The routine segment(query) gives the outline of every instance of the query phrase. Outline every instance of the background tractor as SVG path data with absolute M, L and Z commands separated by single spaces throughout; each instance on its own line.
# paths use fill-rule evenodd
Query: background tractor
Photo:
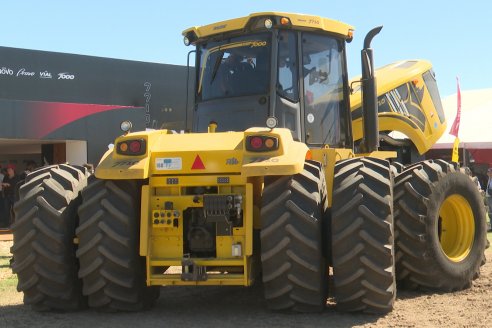
M 399 164 L 406 165 L 424 160 L 426 154 L 444 133 L 446 128 L 446 121 L 437 86 L 435 75 L 430 62 L 423 60 L 405 60 L 386 65 L 376 70 L 375 74 L 378 78 L 377 89 L 379 135 L 380 145 L 379 150 L 396 151 L 397 157 L 393 161 L 399 170 L 403 167 Z M 361 76 L 350 80 L 353 87 L 350 100 L 352 111 L 353 138 L 357 149 L 363 137 L 362 124 L 362 116 L 361 89 L 359 85 Z
M 270 309 L 308 312 L 324 310 L 329 291 L 335 297 L 338 310 L 385 313 L 393 309 L 397 279 L 410 288 L 425 287 L 437 290 L 455 290 L 467 287 L 478 274 L 485 245 L 485 218 L 477 187 L 458 168 L 442 161 L 425 161 L 404 167 L 393 162 L 398 153 L 393 149 L 378 151 L 380 135 L 401 126 L 418 149 L 420 137 L 431 143 L 445 126 L 430 66 L 415 83 L 414 75 L 400 78 L 384 93 L 403 84 L 418 90 L 418 102 L 426 119 L 422 133 L 413 130 L 415 114 L 390 108 L 378 113 L 377 89 L 370 43 L 381 27 L 368 32 L 362 52 L 362 109 L 351 110 L 351 89 L 347 74 L 346 43 L 352 40 L 353 28 L 347 24 L 315 16 L 267 12 L 184 30 L 185 43 L 196 45 L 196 86 L 192 133 L 180 134 L 167 130 L 129 132 L 129 123 L 121 124 L 125 134 L 117 138 L 96 168 L 95 175 L 89 175 L 81 168 L 65 165 L 52 166 L 28 175 L 15 208 L 17 219 L 14 225 L 14 267 L 25 302 L 37 309 L 76 309 L 87 305 L 99 309 L 134 311 L 147 308 L 158 298 L 160 285 L 252 285 L 257 278 L 263 282 L 265 298 Z M 331 278 L 333 290 L 327 289 Z

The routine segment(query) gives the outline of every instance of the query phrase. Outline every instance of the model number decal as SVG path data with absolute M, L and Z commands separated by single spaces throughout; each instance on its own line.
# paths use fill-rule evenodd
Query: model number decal
M 156 170 L 181 170 L 182 168 L 182 158 L 178 157 L 174 157 L 176 158 L 156 158 L 156 163 L 155 161 L 156 166 Z
M 267 45 L 267 42 L 265 41 L 254 41 L 252 42 L 250 47 L 252 48 L 257 47 L 263 47 Z
M 116 162 L 111 166 L 114 167 L 131 166 L 136 164 L 140 161 L 118 161 L 120 162 Z

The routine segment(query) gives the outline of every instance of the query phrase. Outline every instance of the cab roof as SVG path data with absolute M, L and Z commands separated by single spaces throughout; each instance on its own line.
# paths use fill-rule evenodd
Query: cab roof
M 227 20 L 203 26 L 195 26 L 187 29 L 182 32 L 183 36 L 187 36 L 192 43 L 220 34 L 257 28 L 262 28 L 265 19 L 269 18 L 273 21 L 274 25 L 286 27 L 298 30 L 315 30 L 328 32 L 339 35 L 346 39 L 351 39 L 354 28 L 349 25 L 339 21 L 312 15 L 278 12 L 260 12 L 253 13 L 248 16 Z M 281 18 L 288 18 L 288 24 L 281 24 Z

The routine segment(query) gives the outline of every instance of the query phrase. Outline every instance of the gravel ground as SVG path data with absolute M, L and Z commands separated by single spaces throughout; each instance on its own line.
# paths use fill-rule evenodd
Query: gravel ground
M 68 313 L 51 312 L 37 313 L 22 304 L 22 294 L 16 292 L 14 287 L 0 287 L 0 327 L 51 327 L 55 328 L 70 327 L 170 327 L 335 327 L 464 327 L 492 327 L 492 264 L 490 260 L 482 268 L 482 273 L 470 289 L 448 294 L 432 294 L 402 291 L 398 293 L 394 311 L 384 316 L 357 314 L 346 314 L 336 313 L 333 302 L 328 302 L 327 309 L 321 314 L 286 314 L 267 311 L 263 299 L 261 285 L 248 288 L 236 287 L 166 287 L 161 289 L 161 296 L 156 305 L 149 311 L 137 313 L 103 313 L 91 310 Z M 0 254 L 5 254 L 12 242 L 0 241 Z M 4 281 L 9 278 L 4 263 L 0 279 Z M 492 259 L 492 247 L 486 251 L 487 259 Z

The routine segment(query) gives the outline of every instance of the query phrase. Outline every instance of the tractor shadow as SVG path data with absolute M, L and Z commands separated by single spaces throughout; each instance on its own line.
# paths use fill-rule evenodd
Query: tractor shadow
M 9 305 L 0 307 L 0 327 L 21 327 L 38 326 L 58 328 L 65 327 L 88 327 L 92 328 L 101 326 L 108 327 L 142 327 L 146 326 L 187 327 L 251 327 L 267 328 L 272 327 L 312 327 L 316 326 L 347 327 L 374 323 L 382 316 L 363 314 L 348 314 L 336 312 L 333 300 L 329 299 L 326 309 L 320 313 L 288 313 L 269 311 L 263 296 L 263 287 L 260 283 L 251 287 L 219 286 L 162 287 L 160 296 L 153 308 L 147 311 L 132 313 L 119 312 L 115 313 L 99 312 L 91 309 L 65 313 L 61 312 L 36 312 L 26 305 Z

